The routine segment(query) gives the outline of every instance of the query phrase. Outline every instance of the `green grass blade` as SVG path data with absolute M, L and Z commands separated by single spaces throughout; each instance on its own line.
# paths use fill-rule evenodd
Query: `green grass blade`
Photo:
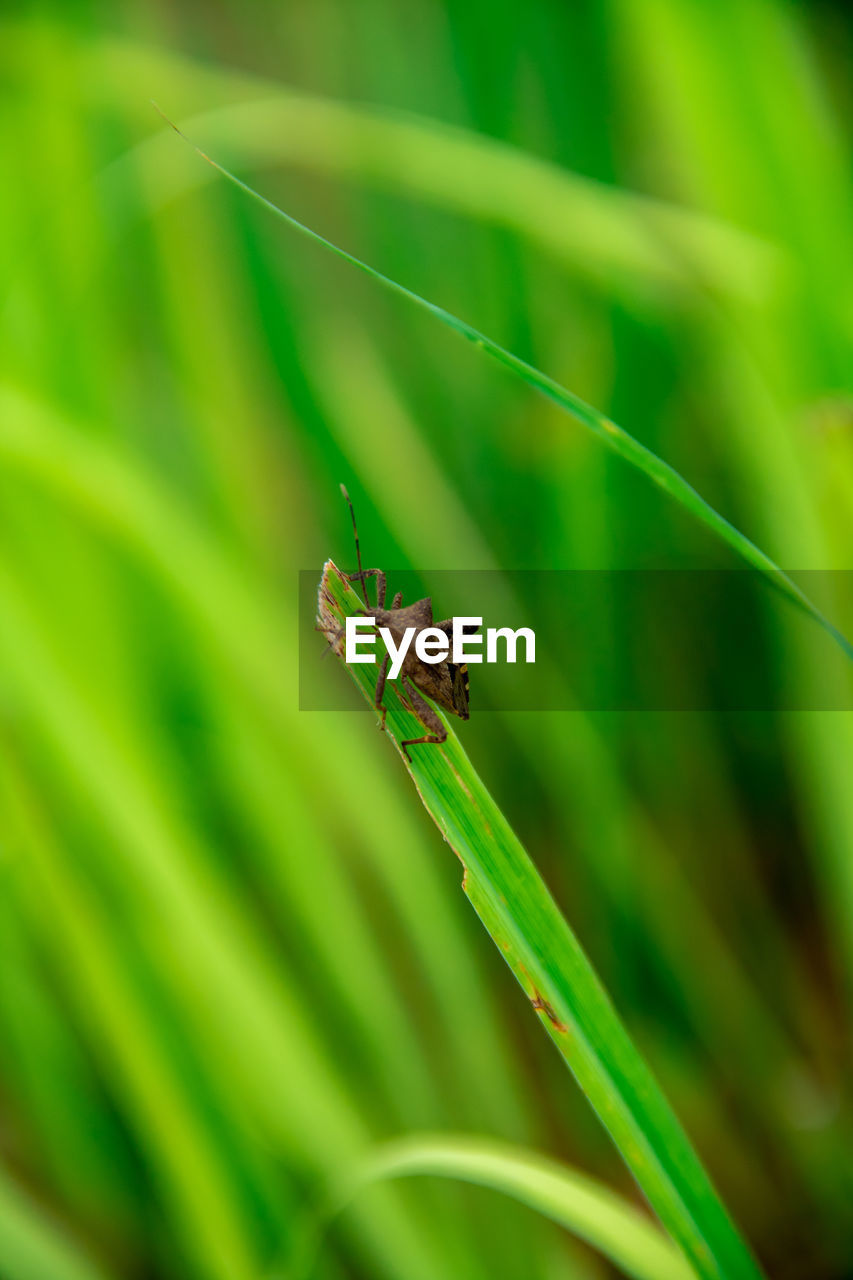
M 539 1018 L 611 1136 L 655 1212 L 703 1280 L 755 1280 L 761 1273 L 728 1217 L 686 1135 L 633 1044 L 579 944 L 527 854 L 450 731 L 445 745 L 415 751 L 409 771 L 427 811 L 464 866 L 464 891 L 534 1007 Z M 340 650 L 343 619 L 359 610 L 361 601 L 331 561 L 325 568 L 319 596 L 319 621 Z M 419 736 L 421 729 L 395 696 L 386 694 L 387 732 L 397 748 L 402 740 Z M 373 701 L 378 665 L 362 664 L 349 670 L 366 698 Z
M 591 179 L 494 137 L 417 114 L 292 90 L 277 81 L 209 63 L 159 46 L 146 46 L 112 35 L 82 50 L 77 72 L 107 110 L 119 103 L 146 127 L 141 108 L 152 84 L 167 83 L 176 110 L 192 134 L 214 140 L 218 155 L 238 155 L 251 166 L 283 165 L 392 192 L 490 224 L 516 231 L 571 271 L 606 289 L 651 287 L 661 296 L 694 297 L 707 291 L 756 303 L 776 289 L 787 266 L 778 247 L 699 211 Z M 160 203 L 214 176 L 180 167 L 165 152 L 162 138 L 147 139 L 117 160 L 101 178 L 112 192 L 111 207 L 126 208 L 130 169 L 143 168 L 146 199 Z M 224 97 L 225 106 L 210 106 Z
M 836 641 L 848 657 L 853 658 L 853 646 L 774 561 L 714 508 L 671 466 L 618 425 L 557 382 L 448 311 L 400 284 L 297 220 L 190 142 L 196 152 L 226 179 L 304 236 L 358 269 L 391 291 L 430 313 L 443 324 L 476 346 L 523 381 L 570 414 L 608 447 L 644 475 L 714 533 L 748 564 L 763 573 L 777 590 L 815 619 Z M 185 137 L 175 125 L 167 121 L 181 137 Z
M 433 1135 L 423 1134 L 390 1142 L 377 1149 L 355 1172 L 349 1186 L 342 1187 L 337 1202 L 339 1212 L 366 1186 L 386 1179 L 416 1176 L 435 1176 L 470 1182 L 508 1195 L 570 1231 L 610 1259 L 626 1275 L 638 1280 L 695 1280 L 695 1273 L 682 1256 L 641 1211 L 605 1186 L 576 1169 L 514 1145 L 460 1135 Z

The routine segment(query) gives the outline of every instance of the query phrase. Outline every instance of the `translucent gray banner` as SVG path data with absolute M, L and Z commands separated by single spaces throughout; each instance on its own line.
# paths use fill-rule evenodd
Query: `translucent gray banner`
M 853 663 L 819 624 L 784 596 L 765 575 L 748 570 L 534 570 L 530 571 L 393 571 L 388 573 L 388 605 L 396 591 L 403 591 L 404 605 L 429 595 L 436 621 L 458 616 L 482 617 L 484 628 L 532 628 L 536 637 L 536 662 L 469 663 L 471 715 L 493 710 L 688 711 L 711 709 L 758 711 L 853 710 Z M 314 630 L 320 569 L 300 573 L 300 637 L 299 706 L 306 711 L 364 708 L 364 701 L 336 658 L 321 661 L 327 642 Z M 790 571 L 791 579 L 842 633 L 853 636 L 853 571 Z M 375 604 L 375 583 L 369 581 L 370 604 Z M 380 659 L 384 651 L 380 640 L 376 647 Z

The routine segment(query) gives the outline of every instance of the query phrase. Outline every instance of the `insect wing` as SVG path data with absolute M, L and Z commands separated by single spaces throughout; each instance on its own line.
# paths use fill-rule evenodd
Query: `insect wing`
M 448 662 L 448 669 L 452 682 L 452 697 L 454 708 L 461 719 L 469 719 L 469 681 L 467 664 L 456 665 Z

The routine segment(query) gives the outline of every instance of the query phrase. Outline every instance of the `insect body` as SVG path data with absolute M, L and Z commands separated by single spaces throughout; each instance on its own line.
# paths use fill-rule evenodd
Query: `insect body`
M 411 760 L 408 750 L 411 745 L 444 743 L 447 736 L 446 728 L 424 695 L 447 711 L 465 720 L 469 719 L 468 678 L 467 664 L 454 664 L 449 658 L 434 664 L 425 663 L 418 657 L 413 644 L 407 650 L 400 671 L 398 689 L 401 700 L 428 732 L 422 737 L 403 741 L 400 745 L 407 759 Z M 401 591 L 395 594 L 390 609 L 385 608 L 387 585 L 385 572 L 376 568 L 363 570 L 354 509 L 346 488 L 341 485 L 352 519 L 358 566 L 356 573 L 346 575 L 349 581 L 360 581 L 366 607 L 361 613 L 375 619 L 376 625 L 388 629 L 396 645 L 402 642 L 407 629 L 415 628 L 415 635 L 426 629 L 437 629 L 452 637 L 452 619 L 434 622 L 431 599 L 427 597 L 403 608 Z M 375 692 L 375 704 L 381 716 L 381 726 L 384 730 L 387 710 L 384 704 L 384 696 L 391 656 L 387 652 L 381 664 Z M 375 608 L 370 606 L 367 590 L 367 578 L 375 578 L 377 601 Z

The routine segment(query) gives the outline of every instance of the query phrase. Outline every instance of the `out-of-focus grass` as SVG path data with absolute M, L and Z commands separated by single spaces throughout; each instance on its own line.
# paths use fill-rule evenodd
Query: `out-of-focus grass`
M 621 1272 L 638 1280 L 693 1280 L 695 1272 L 641 1212 L 577 1170 L 510 1145 L 450 1135 L 418 1134 L 380 1146 L 350 1174 L 342 1173 L 332 1196 L 312 1229 L 301 1259 L 288 1271 L 292 1280 L 309 1273 L 323 1244 L 323 1238 L 336 1216 L 345 1211 L 364 1188 L 389 1179 L 431 1176 L 469 1182 L 512 1197 L 579 1236 L 611 1260 Z
M 106 1280 L 107 1273 L 86 1258 L 78 1248 L 53 1227 L 41 1209 L 32 1204 L 11 1179 L 4 1177 L 0 1190 L 0 1233 L 2 1233 L 4 1273 L 12 1280 L 42 1280 L 47 1275 L 59 1280 Z
M 371 562 L 396 568 L 718 566 L 731 563 L 709 537 L 536 398 L 364 282 L 282 240 L 280 228 L 190 162 L 149 108 L 155 97 L 212 148 L 296 215 L 557 377 L 669 461 L 785 569 L 850 568 L 851 201 L 844 59 L 850 25 L 841 6 L 797 10 L 764 0 L 610 2 L 580 6 L 333 1 L 166 14 L 130 0 L 109 10 L 46 2 L 3 18 L 2 407 L 0 414 L 0 703 L 2 750 L 0 965 L 0 1155 L 10 1196 L 45 1249 L 61 1240 L 109 1276 L 262 1275 L 312 1215 L 328 1180 L 384 1139 L 423 1129 L 484 1133 L 563 1158 L 630 1197 L 631 1182 L 524 1016 L 457 891 L 458 871 L 400 780 L 369 715 L 298 713 L 295 571 L 349 553 L 337 481 L 351 484 Z M 477 717 L 465 726 L 466 749 L 560 899 L 737 1220 L 774 1277 L 842 1278 L 851 1255 L 849 990 L 853 963 L 851 719 L 842 712 L 725 716 L 710 703 L 704 714 Z M 332 1233 L 317 1275 L 603 1277 L 608 1265 L 523 1208 L 478 1189 L 417 1180 L 364 1191 Z M 807 697 L 831 679 L 815 654 L 770 631 L 766 654 Z M 720 657 L 702 632 L 672 661 L 671 681 L 712 682 Z M 618 678 L 618 656 L 602 656 L 602 680 Z
M 668 463 L 643 445 L 625 430 L 547 375 L 449 312 L 385 275 L 295 219 L 195 146 L 198 155 L 235 186 L 313 243 L 322 247 L 406 301 L 424 310 L 440 323 L 484 352 L 527 386 L 543 395 L 578 422 L 597 439 L 679 504 L 696 520 L 707 527 L 744 561 L 761 572 L 790 603 L 801 609 L 833 638 L 847 657 L 853 659 L 853 646 L 785 572 L 765 553 L 722 516 Z M 187 141 L 186 136 L 166 118 L 166 122 Z

